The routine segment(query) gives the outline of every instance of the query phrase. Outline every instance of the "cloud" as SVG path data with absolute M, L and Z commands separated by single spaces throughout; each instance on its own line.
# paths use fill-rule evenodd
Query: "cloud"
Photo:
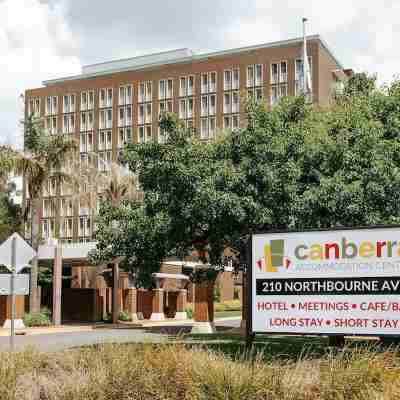
M 0 85 L 1 89 L 0 106 L 0 122 L 1 126 L 0 143 L 10 143 L 21 146 L 22 142 L 22 135 L 21 128 L 18 122 L 22 116 L 23 109 L 20 96 L 28 88 L 39 87 L 44 79 L 80 72 L 80 62 L 77 53 L 77 44 L 69 28 L 64 16 L 65 11 L 61 5 L 53 5 L 42 3 L 37 0 L 2 0 L 0 4 L 0 54 Z
M 97 1 L 95 7 L 92 0 L 62 0 L 67 12 L 67 19 L 73 31 L 80 39 L 80 56 L 84 63 L 103 61 L 112 58 L 127 57 L 150 52 L 183 47 L 188 47 L 201 51 L 207 51 L 267 42 L 300 36 L 302 32 L 301 19 L 304 15 L 309 18 L 309 33 L 321 33 L 345 67 L 351 67 L 357 70 L 367 70 L 378 74 L 381 82 L 391 80 L 396 71 L 400 71 L 400 59 L 395 57 L 397 53 L 395 44 L 400 41 L 400 25 L 397 21 L 400 10 L 400 2 L 396 0 L 382 0 L 378 2 L 370 0 L 358 1 L 338 0 L 334 2 L 326 0 L 308 0 L 304 2 L 284 0 L 273 2 L 262 0 L 252 0 L 232 2 L 224 0 L 164 0 L 147 0 L 143 2 L 127 0 L 120 0 L 116 2 Z
M 19 95 L 24 89 L 39 86 L 42 80 L 79 73 L 80 65 L 177 48 L 188 47 L 198 52 L 217 50 L 297 37 L 302 34 L 301 17 L 309 17 L 309 34 L 319 33 L 328 43 L 343 66 L 378 74 L 380 82 L 390 81 L 400 70 L 400 60 L 396 44 L 400 42 L 400 25 L 397 20 L 400 13 L 400 4 L 399 0 L 363 1 L 335 0 L 308 0 L 304 2 L 289 0 L 272 1 L 258 0 L 235 1 L 219 0 L 148 0 L 144 1 L 120 0 L 116 1 L 96 0 L 0 0 L 0 52 L 8 56 L 0 58 L 1 111 L 2 137 L 6 131 L 9 138 L 15 134 Z

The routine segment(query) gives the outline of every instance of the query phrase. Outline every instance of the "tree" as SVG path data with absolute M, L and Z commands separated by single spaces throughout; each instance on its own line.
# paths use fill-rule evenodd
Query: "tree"
M 266 110 L 262 104 L 253 102 L 247 103 L 247 127 L 220 135 L 212 142 L 206 144 L 184 128 L 173 115 L 165 115 L 159 127 L 168 132 L 169 138 L 166 144 L 150 143 L 130 146 L 125 153 L 125 159 L 131 170 L 137 174 L 144 194 L 143 204 L 129 203 L 119 211 L 111 207 L 103 210 L 98 232 L 98 251 L 106 250 L 110 253 L 128 254 L 143 274 L 152 272 L 167 255 L 197 251 L 201 258 L 217 268 L 221 266 L 225 249 L 230 248 L 243 260 L 245 244 L 250 234 L 259 231 L 350 226 L 399 222 L 400 212 L 400 186 L 399 127 L 400 87 L 398 81 L 385 88 L 377 89 L 373 78 L 363 75 L 353 77 L 330 110 L 320 110 L 307 103 L 303 97 L 285 98 L 271 110 Z M 110 215 L 121 220 L 121 230 L 111 235 L 106 226 Z M 147 248 L 132 244 L 135 240 Z
M 65 162 L 74 155 L 77 145 L 74 139 L 64 135 L 50 135 L 43 127 L 42 120 L 30 114 L 23 123 L 24 131 L 24 151 L 19 151 L 6 147 L 0 148 L 0 159 L 7 160 L 9 168 L 13 170 L 16 176 L 23 176 L 29 197 L 25 206 L 24 216 L 27 218 L 29 209 L 31 212 L 31 243 L 34 249 L 38 249 L 40 241 L 39 229 L 40 225 L 40 217 L 39 213 L 42 189 L 44 184 L 51 176 L 56 176 L 60 183 L 65 177 L 63 170 Z M 36 300 L 38 272 L 38 263 L 36 258 L 32 261 L 31 274 L 31 286 L 30 307 L 32 312 L 38 311 L 39 305 Z
M 0 193 L 0 243 L 7 239 L 9 236 L 15 232 L 21 232 L 22 228 L 22 218 L 21 207 L 13 201 L 12 197 L 15 192 L 15 183 L 8 183 L 6 187 L 4 187 Z

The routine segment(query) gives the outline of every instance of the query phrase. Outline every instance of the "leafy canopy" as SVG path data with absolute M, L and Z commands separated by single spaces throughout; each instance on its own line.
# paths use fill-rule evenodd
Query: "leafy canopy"
M 168 133 L 167 144 L 151 143 L 128 146 L 123 159 L 137 176 L 144 194 L 143 203 L 125 201 L 121 207 L 103 207 L 98 223 L 97 240 L 97 262 L 106 252 L 108 256 L 126 255 L 131 268 L 145 275 L 156 270 L 164 258 L 173 254 L 181 256 L 195 250 L 203 260 L 218 266 L 227 247 L 240 255 L 249 234 L 258 230 L 297 229 L 398 223 L 400 216 L 400 82 L 378 89 L 373 78 L 361 73 L 351 78 L 341 94 L 336 94 L 336 103 L 324 111 L 308 104 L 303 97 L 285 98 L 269 112 L 262 104 L 250 101 L 247 105 L 247 127 L 233 132 L 222 132 L 213 142 L 203 142 L 191 131 L 185 130 L 174 114 L 166 114 L 159 126 Z M 118 230 L 109 225 L 113 221 L 118 221 Z

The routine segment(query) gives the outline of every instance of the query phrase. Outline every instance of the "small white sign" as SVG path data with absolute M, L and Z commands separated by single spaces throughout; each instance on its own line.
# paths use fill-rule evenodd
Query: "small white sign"
M 335 334 L 340 335 L 358 334 L 371 335 L 400 335 L 400 228 L 378 228 L 374 229 L 364 229 L 262 234 L 252 235 L 252 332 L 259 333 Z
M 15 295 L 29 295 L 29 274 L 18 274 L 20 275 L 15 275 L 14 280 L 14 291 Z M 12 274 L 0 274 L 0 295 L 11 295 L 11 280 Z
M 12 242 L 14 237 L 16 240 L 16 269 L 15 273 L 19 273 L 23 269 L 29 266 L 29 262 L 36 256 L 36 252 L 32 248 L 18 233 L 14 233 L 4 242 L 0 246 L 0 265 L 4 265 L 6 267 L 11 271 L 12 269 Z

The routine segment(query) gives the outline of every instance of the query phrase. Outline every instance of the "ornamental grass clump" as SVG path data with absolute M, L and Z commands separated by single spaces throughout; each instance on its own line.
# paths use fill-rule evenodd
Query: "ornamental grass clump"
M 266 399 L 270 400 L 369 399 L 391 400 L 400 398 L 400 358 L 396 350 L 381 352 L 365 349 L 346 349 L 342 351 L 330 352 L 318 357 L 303 355 L 295 359 L 277 358 L 268 362 L 261 352 L 250 360 L 243 356 L 229 357 L 219 352 L 211 351 L 201 347 L 189 348 L 183 345 L 114 345 L 110 344 L 49 354 L 43 354 L 31 349 L 20 353 L 0 353 L 0 399 L 5 400 L 17 399 L 24 400 L 38 400 L 143 399 L 167 400 L 171 399 L 212 400 L 243 400 Z

